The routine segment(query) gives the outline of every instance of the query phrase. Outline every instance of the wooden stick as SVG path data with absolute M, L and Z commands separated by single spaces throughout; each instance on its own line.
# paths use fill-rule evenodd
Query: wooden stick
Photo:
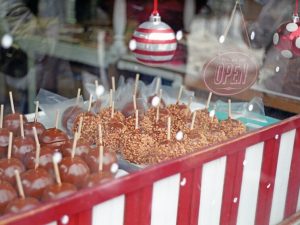
M 55 124 L 55 128 L 58 129 L 59 118 L 60 116 L 60 111 L 58 110 L 56 111 Z
M 4 106 L 5 105 L 1 104 L 0 109 L 0 129 L 4 128 L 3 127 L 3 120 L 4 110 Z
M 17 187 L 19 194 L 22 199 L 25 199 L 24 189 L 23 188 L 19 172 L 16 168 L 14 171 L 17 185 Z
M 136 76 L 135 82 L 134 91 L 133 95 L 136 96 L 137 96 L 138 86 L 140 76 L 141 75 L 137 73 Z
M 88 112 L 90 112 L 91 111 L 92 101 L 93 96 L 91 94 L 89 98 Z
M 212 95 L 212 91 L 211 93 L 210 91 L 209 96 L 207 100 L 206 107 L 204 108 L 208 109 L 209 107 Z
M 35 163 L 35 169 L 37 169 L 39 165 L 40 149 L 40 145 L 37 133 L 36 127 L 31 128 L 33 129 L 34 136 L 36 144 L 36 148 Z
M 111 79 L 112 79 L 112 89 L 114 93 L 116 90 L 115 78 L 113 75 Z
M 15 114 L 14 100 L 13 99 L 12 93 L 10 90 L 9 95 L 11 108 L 12 114 Z
M 156 87 L 155 91 L 156 95 L 160 95 L 159 94 L 161 83 L 161 78 L 159 77 L 157 77 Z
M 194 128 L 195 121 L 196 117 L 197 111 L 194 111 L 193 114 L 192 118 L 191 127 L 190 129 L 193 130 Z
M 114 116 L 114 106 L 115 104 L 113 100 L 111 110 L 111 118 L 115 117 Z
M 228 119 L 231 119 L 232 117 L 231 104 L 231 99 L 228 99 Z
M 133 103 L 134 109 L 136 112 L 137 108 L 136 95 L 133 95 Z
M 76 105 L 80 104 L 79 103 L 81 93 L 81 89 L 79 88 L 78 87 L 76 101 Z
M 38 118 L 38 113 L 39 105 L 39 101 L 36 101 L 35 114 L 34 122 L 36 123 Z
M 78 131 L 77 129 L 78 134 L 78 138 L 80 138 L 82 129 L 83 121 L 83 116 L 81 116 L 79 122 Z
M 62 182 L 61 183 L 61 179 L 59 171 L 58 164 L 54 158 L 54 156 L 52 160 L 53 163 L 54 171 L 57 184 L 60 186 Z
M 103 145 L 103 137 L 102 126 L 100 123 L 98 126 L 98 132 L 100 145 Z
M 113 97 L 113 89 L 110 89 L 110 93 L 109 106 L 112 107 Z
M 24 132 L 24 127 L 23 116 L 21 113 L 19 117 L 20 123 L 21 136 L 24 140 L 25 137 Z
M 99 172 L 103 171 L 103 159 L 104 149 L 103 145 L 100 145 L 99 150 Z
M 11 159 L 12 149 L 12 145 L 13 133 L 11 132 L 9 132 L 9 141 L 8 150 L 7 157 L 9 161 Z
M 180 101 L 182 96 L 184 86 L 183 88 L 183 85 L 180 86 L 182 87 L 180 87 L 177 99 L 177 102 L 175 103 L 179 104 Z
M 75 132 L 74 137 L 72 148 L 71 156 L 72 160 L 75 156 L 75 153 L 77 144 L 78 134 L 79 133 Z
M 167 132 L 167 140 L 170 141 L 171 139 L 171 117 L 168 117 Z
M 135 112 L 135 129 L 138 129 L 139 127 L 139 113 L 137 109 Z

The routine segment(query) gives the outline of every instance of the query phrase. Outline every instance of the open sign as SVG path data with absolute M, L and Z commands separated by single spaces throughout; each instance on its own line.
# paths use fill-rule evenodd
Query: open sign
M 242 92 L 246 90 L 252 86 L 256 82 L 258 75 L 258 68 L 256 62 L 248 55 L 244 53 L 240 52 L 225 52 L 227 53 L 222 53 L 216 56 L 205 64 L 203 70 L 204 81 L 207 88 L 214 93 L 218 95 L 225 96 L 234 95 Z

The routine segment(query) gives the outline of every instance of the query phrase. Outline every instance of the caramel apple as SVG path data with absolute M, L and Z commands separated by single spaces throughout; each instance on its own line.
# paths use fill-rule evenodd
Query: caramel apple
M 4 158 L 0 160 L 0 180 L 9 182 L 10 183 L 13 185 L 15 184 L 15 180 L 14 175 L 15 177 L 14 171 L 17 170 L 21 173 L 25 171 L 25 167 L 24 166 L 20 160 L 15 158 L 11 158 L 12 144 L 12 140 L 13 134 L 11 131 L 9 134 L 9 144 L 7 154 L 7 158 Z
M 82 138 L 79 138 L 77 142 L 76 148 L 75 151 L 75 156 L 82 157 L 80 158 L 85 158 L 86 156 L 91 150 L 89 143 Z M 73 142 L 75 140 L 69 140 L 62 146 L 61 150 L 62 149 L 61 151 L 64 157 L 68 157 L 71 156 L 72 152 Z
M 52 185 L 47 187 L 44 191 L 42 198 L 43 201 L 53 200 L 63 198 L 72 194 L 77 191 L 77 189 L 73 184 L 69 183 L 63 183 L 61 182 L 61 178 L 59 173 L 58 164 L 57 164 L 59 160 L 56 160 L 56 158 L 54 154 L 53 159 L 53 168 L 56 180 L 56 183 Z M 61 153 L 57 153 L 55 154 L 60 154 Z
M 14 172 L 20 198 L 17 198 L 13 200 L 6 206 L 5 213 L 17 213 L 27 211 L 32 209 L 40 205 L 39 201 L 36 198 L 26 197 L 25 196 L 21 180 L 18 169 L 17 171 L 16 169 Z
M 100 172 L 91 174 L 86 178 L 84 187 L 88 188 L 96 186 L 106 182 L 114 178 L 113 174 L 112 174 L 109 172 L 104 171 Z
M 17 198 L 17 193 L 16 191 L 11 184 L 5 181 L 0 181 L 0 215 L 3 214 L 8 203 L 9 203 L 16 198 Z
M 9 92 L 12 114 L 9 114 L 4 117 L 4 128 L 6 128 L 10 131 L 13 132 L 14 136 L 19 136 L 20 134 L 20 118 L 21 114 L 20 113 L 16 113 L 15 111 L 12 94 L 13 93 Z M 24 123 L 25 122 L 27 122 L 27 118 L 26 117 L 22 115 Z
M 136 101 L 136 103 L 133 102 L 135 101 L 129 102 L 126 104 L 124 106 L 121 111 L 121 112 L 126 118 L 132 116 L 134 116 L 136 110 L 138 110 L 142 116 L 146 111 L 146 107 L 144 103 L 144 100 L 140 98 L 139 97 Z

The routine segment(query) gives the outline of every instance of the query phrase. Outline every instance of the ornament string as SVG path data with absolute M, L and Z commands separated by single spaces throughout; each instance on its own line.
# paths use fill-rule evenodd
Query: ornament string
M 298 16 L 298 12 L 299 6 L 298 0 L 296 0 L 294 14 L 294 16 Z
M 242 21 L 244 28 L 247 40 L 249 47 L 250 49 L 251 47 L 251 42 L 249 36 L 249 34 L 247 28 L 246 23 L 243 12 L 242 13 L 242 9 L 240 4 L 237 0 L 239 8 L 241 15 Z
M 158 11 L 158 0 L 154 0 L 153 10 L 152 14 L 154 15 L 158 15 L 159 14 Z

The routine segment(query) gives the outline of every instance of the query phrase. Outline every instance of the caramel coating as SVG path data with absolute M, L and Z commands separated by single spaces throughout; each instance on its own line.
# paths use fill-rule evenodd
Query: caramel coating
M 17 213 L 27 211 L 32 209 L 35 208 L 40 205 L 40 203 L 37 199 L 29 197 L 25 198 L 19 198 L 12 201 L 8 204 L 5 210 L 5 214 L 12 213 Z
M 54 184 L 50 186 L 49 186 L 44 190 L 42 198 L 42 201 L 46 201 L 60 199 L 68 196 L 76 192 L 77 190 L 77 189 L 73 184 L 67 183 L 62 183 L 60 184 Z
M 10 183 L 4 181 L 0 181 L 0 215 L 4 213 L 5 209 L 8 204 L 9 203 L 13 200 L 17 198 L 17 193 L 16 191 Z
M 5 158 L 0 160 L 0 180 L 6 181 L 10 183 L 14 186 L 16 182 L 15 180 L 15 176 L 14 171 L 17 170 L 21 173 L 25 172 L 25 168 L 23 164 L 19 159 L 13 158 L 7 159 Z

